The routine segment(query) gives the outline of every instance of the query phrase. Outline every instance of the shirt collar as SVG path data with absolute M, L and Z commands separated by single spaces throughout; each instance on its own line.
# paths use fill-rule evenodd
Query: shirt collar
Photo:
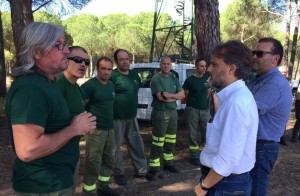
M 237 89 L 243 87 L 241 86 L 245 86 L 245 82 L 244 81 L 240 79 L 241 80 L 238 80 L 234 82 L 227 86 L 223 89 L 217 93 L 218 101 L 219 99 L 220 104 L 231 96 L 236 90 Z
M 272 75 L 277 72 L 279 72 L 278 67 L 276 67 L 272 69 L 271 70 L 264 74 L 259 76 L 257 74 L 255 78 L 255 79 L 259 81 L 263 80 L 271 75 Z

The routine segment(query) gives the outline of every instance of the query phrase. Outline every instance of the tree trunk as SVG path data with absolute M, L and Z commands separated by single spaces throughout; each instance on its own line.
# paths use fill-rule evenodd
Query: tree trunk
M 294 80 L 297 79 L 297 76 L 299 68 L 300 59 L 298 56 L 297 60 L 297 64 L 296 69 L 294 76 Z
M 11 11 L 11 18 L 12 24 L 13 36 L 16 52 L 16 54 L 18 54 L 20 50 L 21 43 L 20 42 L 20 36 L 21 38 L 22 31 L 26 24 L 27 24 L 33 21 L 33 14 L 31 10 L 32 8 L 32 0 L 10 0 L 9 3 L 10 3 Z M 16 65 L 20 64 L 19 63 L 17 57 Z
M 290 0 L 286 0 L 287 4 L 286 22 L 286 30 L 285 41 L 284 50 L 283 63 L 284 65 L 288 65 L 289 60 L 288 62 L 289 45 L 290 30 L 291 18 L 291 4 Z M 289 78 L 291 78 L 290 76 Z
M 7 93 L 6 84 L 6 70 L 5 63 L 4 46 L 4 36 L 3 31 L 2 16 L 1 9 L 0 11 L 0 97 L 5 97 Z
M 297 45 L 298 31 L 300 19 L 300 0 L 298 0 L 297 3 L 297 13 L 295 21 L 295 25 L 293 37 L 292 46 L 290 62 L 291 66 L 289 69 L 289 76 L 292 76 L 294 64 L 296 53 Z M 295 73 L 294 78 L 295 80 L 297 75 Z M 297 69 L 296 72 L 297 74 Z
M 207 62 L 209 62 L 211 58 L 211 54 L 216 45 L 220 44 L 220 31 L 219 8 L 219 4 L 218 0 L 196 0 L 194 1 L 195 7 L 195 31 L 196 39 L 198 54 L 198 58 L 203 58 L 207 60 Z

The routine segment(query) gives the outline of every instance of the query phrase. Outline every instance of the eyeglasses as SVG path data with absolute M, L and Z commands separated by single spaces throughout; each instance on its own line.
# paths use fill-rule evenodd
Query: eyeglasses
M 66 59 L 74 61 L 76 63 L 82 63 L 84 60 L 85 65 L 88 66 L 90 65 L 90 61 L 91 60 L 87 59 L 81 57 L 76 56 L 72 57 L 69 57 Z
M 54 45 L 52 46 L 55 47 L 59 50 L 64 50 L 67 46 L 68 48 L 68 44 L 66 43 L 57 43 Z
M 264 54 L 270 54 L 274 55 L 274 53 L 273 52 L 265 51 L 252 51 L 252 55 L 254 56 L 255 54 L 257 58 L 262 58 Z

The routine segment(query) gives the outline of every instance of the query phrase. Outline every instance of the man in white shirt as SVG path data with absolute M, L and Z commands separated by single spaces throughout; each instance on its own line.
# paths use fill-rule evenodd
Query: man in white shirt
M 219 104 L 217 112 L 213 115 L 207 126 L 206 144 L 200 156 L 201 168 L 202 175 L 199 183 L 195 187 L 195 191 L 198 196 L 205 195 L 218 195 L 218 193 L 225 191 L 230 194 L 238 192 L 242 195 L 250 195 L 252 187 L 251 178 L 249 172 L 254 166 L 255 160 L 255 155 L 256 141 L 258 126 L 258 113 L 256 103 L 251 92 L 249 90 L 242 79 L 245 79 L 251 68 L 252 56 L 251 51 L 244 45 L 240 42 L 236 41 L 229 41 L 216 47 L 213 53 L 212 59 L 207 70 L 211 75 L 210 82 L 211 86 L 220 90 L 217 94 Z

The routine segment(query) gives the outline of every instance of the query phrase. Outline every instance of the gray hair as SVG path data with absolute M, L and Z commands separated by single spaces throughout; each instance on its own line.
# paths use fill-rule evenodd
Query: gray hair
M 161 64 L 163 60 L 168 59 L 172 61 L 171 57 L 167 56 L 162 56 L 160 59 L 160 64 Z
M 60 36 L 64 36 L 64 31 L 62 27 L 53 24 L 40 22 L 32 22 L 27 25 L 24 29 L 21 36 L 21 48 L 19 53 L 17 57 L 19 61 L 19 65 L 14 69 L 12 75 L 15 77 L 33 72 L 32 68 L 34 67 L 35 63 L 34 55 L 37 50 L 42 54 L 46 54 L 55 44 Z

